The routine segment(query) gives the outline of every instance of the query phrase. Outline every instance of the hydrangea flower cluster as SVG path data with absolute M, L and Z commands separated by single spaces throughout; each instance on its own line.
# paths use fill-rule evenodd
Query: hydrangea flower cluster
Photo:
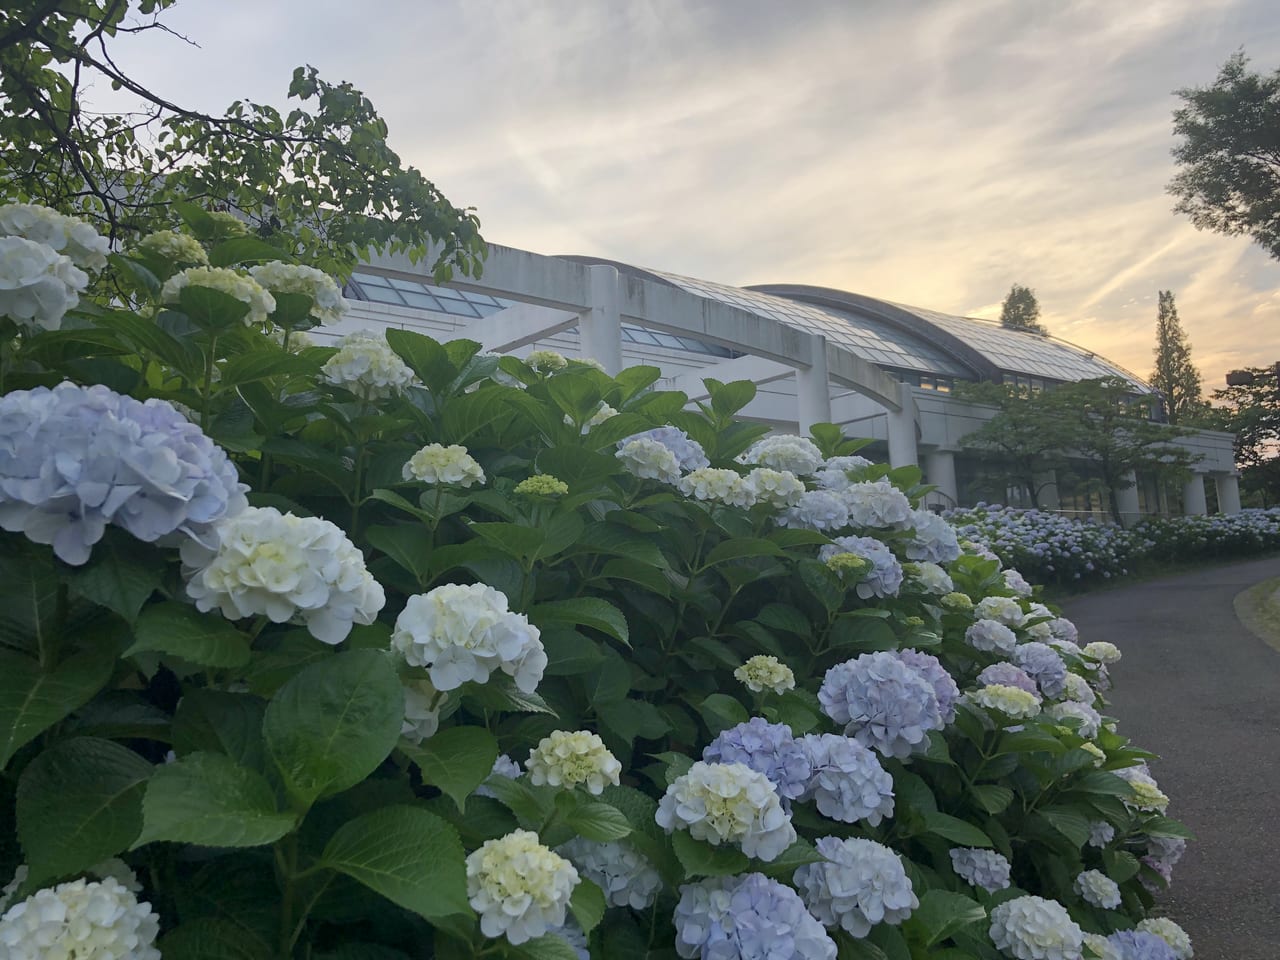
M 1035 896 L 1023 896 L 1002 903 L 992 909 L 990 935 L 996 947 L 1015 960 L 1077 960 L 1081 955 L 1083 944 L 1083 932 L 1060 903 Z
M 0 317 L 7 317 L 22 326 L 31 329 L 58 330 L 65 314 L 79 303 L 79 294 L 88 286 L 88 276 L 73 264 L 71 260 L 45 245 L 19 237 L 0 237 Z
M 572 863 L 541 844 L 537 834 L 527 830 L 517 830 L 501 838 L 489 840 L 466 858 L 467 889 L 470 905 L 479 914 L 482 934 L 491 938 L 503 936 L 515 946 L 564 926 L 569 899 L 581 878 Z
M 1029 719 L 1039 714 L 1041 702 L 1038 696 L 1016 687 L 999 684 L 990 684 L 975 690 L 966 692 L 962 698 L 964 702 L 995 712 L 1012 719 Z
M 1119 960 L 1176 960 L 1177 955 L 1172 946 L 1157 934 L 1141 930 L 1125 930 L 1111 934 L 1107 939 Z
M 535 497 L 555 497 L 567 495 L 569 491 L 568 484 L 554 476 L 543 474 L 535 474 L 518 483 L 514 488 L 514 492 L 519 495 Z
M 1044 711 L 1045 715 L 1055 720 L 1073 719 L 1081 722 L 1078 733 L 1083 737 L 1090 740 L 1097 737 L 1101 727 L 1102 719 L 1099 713 L 1088 704 L 1070 700 L 1049 705 Z
M 161 289 L 161 300 L 168 304 L 178 303 L 181 292 L 188 287 L 204 287 L 227 295 L 247 305 L 249 309 L 243 321 L 248 326 L 265 323 L 276 308 L 275 299 L 255 280 L 231 269 L 205 266 L 195 266 L 184 269 L 167 280 Z
M 778 508 L 788 507 L 797 504 L 805 491 L 804 484 L 792 473 L 763 467 L 759 467 L 752 470 L 743 481 L 743 486 L 747 494 L 754 502 L 765 503 Z
M 714 764 L 742 764 L 768 777 L 784 801 L 795 800 L 806 792 L 812 772 L 809 756 L 800 743 L 795 740 L 789 728 L 783 724 L 771 723 L 760 717 L 753 718 L 722 731 L 703 751 L 702 760 Z
M 815 917 L 827 927 L 840 927 L 856 938 L 866 937 L 873 926 L 882 923 L 898 926 L 920 905 L 901 861 L 891 849 L 871 840 L 856 838 L 823 837 L 816 841 L 816 849 L 828 862 L 805 865 L 795 872 L 794 881 L 808 907 Z
M 683 431 L 673 426 L 663 426 L 624 438 L 618 442 L 617 447 L 620 452 L 631 443 L 638 440 L 646 440 L 658 443 L 670 451 L 675 458 L 679 471 L 691 471 L 709 467 L 709 461 L 701 445 L 692 439 Z
M 796 833 L 773 785 L 765 775 L 741 763 L 722 764 L 699 761 L 670 785 L 661 800 L 656 815 L 656 823 L 669 833 L 686 828 L 692 837 L 714 844 L 735 843 L 747 854 L 767 862 L 775 859 L 796 840 Z
M 1096 907 L 1113 910 L 1121 904 L 1121 893 L 1118 885 L 1105 874 L 1097 870 L 1082 871 L 1075 879 L 1074 888 L 1084 901 Z
M 1016 634 L 1008 627 L 996 620 L 983 618 L 977 620 L 966 629 L 965 639 L 975 649 L 986 652 L 1011 653 L 1017 644 Z
M 888 546 L 874 537 L 836 537 L 832 544 L 825 545 L 819 551 L 818 558 L 826 563 L 834 556 L 844 553 L 853 554 L 869 561 L 872 565 L 872 570 L 861 578 L 855 586 L 856 594 L 862 599 L 897 596 L 904 578 L 903 568 Z
M 1085 678 L 1075 673 L 1067 673 L 1063 695 L 1064 699 L 1090 705 L 1096 701 L 1096 694 Z
M 445 446 L 433 442 L 421 448 L 403 465 L 402 474 L 404 480 L 415 480 L 431 485 L 457 485 L 465 488 L 484 483 L 486 479 L 483 469 L 470 455 L 466 447 L 456 444 Z
M 249 507 L 214 527 L 215 542 L 208 546 L 192 539 L 183 544 L 181 553 L 188 594 L 202 613 L 218 607 L 228 620 L 261 615 L 276 623 L 300 620 L 317 640 L 334 645 L 345 639 L 354 623 L 371 624 L 386 602 L 383 589 L 366 569 L 363 554 L 335 524 L 317 517 L 300 517 L 269 507 Z
M 679 480 L 677 486 L 682 494 L 700 501 L 711 501 L 745 508 L 754 505 L 756 500 L 755 495 L 747 486 L 743 477 L 735 471 L 728 469 L 705 467 L 691 471 Z
M 1156 780 L 1151 776 L 1145 762 L 1134 766 L 1111 771 L 1129 783 L 1134 793 L 1133 798 L 1124 800 L 1126 804 L 1137 809 L 1151 811 L 1164 812 L 1170 800 L 1159 788 Z
M 943 596 L 940 601 L 943 607 L 949 610 L 960 612 L 966 612 L 973 610 L 973 603 L 970 597 L 966 594 L 959 592 L 952 592 Z
M 1013 662 L 1019 666 L 1035 680 L 1044 696 L 1051 699 L 1061 696 L 1065 690 L 1067 669 L 1062 657 L 1052 648 L 1045 644 L 1034 641 L 1018 645 L 1012 652 Z
M 1012 663 L 1004 662 L 998 662 L 985 668 L 979 673 L 977 680 L 978 686 L 999 685 L 1014 687 L 1023 690 L 1039 699 L 1038 687 L 1033 679 L 1023 670 Z
M 892 777 L 884 770 L 875 754 L 868 748 L 852 738 L 831 734 L 807 734 L 799 742 L 807 756 L 811 770 L 811 777 L 800 800 L 812 800 L 822 814 L 840 822 L 851 823 L 863 820 L 874 826 L 893 814 L 894 794 Z
M 994 620 L 1012 628 L 1020 627 L 1026 618 L 1021 605 L 1016 599 L 998 596 L 988 596 L 979 601 L 974 607 L 974 617 Z
M 427 678 L 415 678 L 403 682 L 405 701 L 405 717 L 402 723 L 401 735 L 414 743 L 420 743 L 438 732 L 440 711 L 448 698 L 448 694 L 437 691 Z
M 892 528 L 907 521 L 911 517 L 912 507 L 907 497 L 886 478 L 876 481 L 852 483 L 842 491 L 848 506 L 850 523 L 854 526 L 876 528 Z
M 653 479 L 661 482 L 675 484 L 680 478 L 680 470 L 678 458 L 666 445 L 654 439 L 642 438 L 622 441 L 615 455 L 627 471 L 640 479 Z
M 1136 925 L 1139 931 L 1155 934 L 1165 941 L 1172 948 L 1177 960 L 1192 960 L 1194 953 L 1191 939 L 1182 927 L 1171 919 L 1160 917 L 1143 919 Z
M 952 848 L 949 853 L 954 872 L 969 885 L 993 893 L 1009 887 L 1011 866 L 1008 860 L 1002 855 L 994 851 L 976 848 Z
M 527 694 L 535 690 L 548 663 L 538 628 L 529 623 L 525 615 L 511 612 L 504 594 L 484 584 L 446 584 L 410 598 L 396 622 L 390 645 L 410 666 L 427 668 L 433 685 L 441 691 L 455 690 L 467 681 L 486 683 L 494 669 L 510 675 L 517 687 Z
M 608 905 L 643 910 L 652 906 L 662 888 L 661 877 L 650 861 L 625 841 L 594 842 L 581 837 L 576 837 L 556 849 L 559 853 L 574 863 L 581 875 L 599 885 L 604 892 Z
M 935 563 L 926 561 L 903 564 L 904 572 L 912 583 L 917 585 L 926 592 L 941 597 L 954 592 L 954 585 L 952 579 L 942 567 Z
M 1165 887 L 1171 884 L 1172 871 L 1185 852 L 1187 841 L 1177 838 L 1149 837 L 1147 841 L 1147 853 L 1140 858 L 1141 862 L 1156 872 L 1163 881 Z M 1140 876 L 1142 882 L 1153 894 L 1161 889 L 1160 885 L 1144 876 Z
M 813 477 L 820 488 L 836 491 L 843 491 L 857 481 L 850 477 L 850 473 L 859 471 L 872 465 L 870 460 L 856 455 L 829 457 Z
M 1116 834 L 1115 827 L 1105 820 L 1097 820 L 1089 822 L 1089 835 L 1088 845 L 1097 848 L 1105 848 L 1114 838 Z
M 146 235 L 138 241 L 137 247 L 143 253 L 175 262 L 196 265 L 208 265 L 208 256 L 202 245 L 194 238 L 186 234 L 172 230 L 159 230 Z
M 821 531 L 841 529 L 848 524 L 848 510 L 841 497 L 829 491 L 821 490 L 806 490 L 798 499 L 796 503 L 782 511 L 775 519 L 780 526 Z
M 905 758 L 925 743 L 930 731 L 941 729 L 943 722 L 937 696 L 930 682 L 891 651 L 861 654 L 858 658 L 835 666 L 827 671 L 818 695 L 823 711 L 836 722 L 846 725 L 845 733 L 886 756 Z
M 775 657 L 768 655 L 754 655 L 734 671 L 734 676 L 752 692 L 760 693 L 767 689 L 778 695 L 795 688 L 795 679 L 793 671 Z
M 321 368 L 321 378 L 326 382 L 343 388 L 365 400 L 385 399 L 403 392 L 415 381 L 413 372 L 390 347 L 383 336 L 369 331 L 360 331 L 347 336 L 339 343 L 337 352 Z
M 557 730 L 542 739 L 531 752 L 526 764 L 532 784 L 570 787 L 585 786 L 591 794 L 599 796 L 607 784 L 618 785 L 622 766 L 596 733 L 585 731 L 569 732 Z
M 905 541 L 904 552 L 909 559 L 939 564 L 950 563 L 960 556 L 961 551 L 954 527 L 941 516 L 926 509 L 915 509 L 899 524 L 899 528 L 910 532 L 910 537 Z
M 810 439 L 794 435 L 774 435 L 763 438 L 746 451 L 740 459 L 745 463 L 792 473 L 798 476 L 806 476 L 815 473 L 824 462 L 821 452 Z
M 161 954 L 153 945 L 159 930 L 159 924 L 148 903 L 138 901 L 135 895 L 112 876 L 99 881 L 77 880 L 41 890 L 10 908 L 0 919 L 0 953 L 14 960 L 46 960 L 53 957 L 88 958 L 95 960 L 160 960 Z
M 1085 645 L 1082 649 L 1083 655 L 1098 661 L 1103 664 L 1110 665 L 1120 661 L 1122 654 L 1120 650 L 1114 643 L 1102 641 L 1094 641 Z
M 1026 598 L 1033 594 L 1033 588 L 1018 570 L 1013 568 L 1009 568 L 1002 571 L 1002 577 L 1006 588 L 1012 591 L 1016 596 Z
M 955 718 L 955 705 L 960 696 L 959 688 L 950 674 L 935 656 L 910 648 L 905 648 L 897 652 L 897 656 L 900 661 L 912 668 L 932 686 L 937 700 L 943 724 L 950 724 Z
M 340 288 L 332 278 L 320 270 L 304 265 L 288 264 L 278 260 L 252 266 L 248 272 L 263 288 L 272 293 L 305 295 L 313 301 L 310 316 L 318 325 L 335 324 L 341 321 L 347 307 Z
M 807 910 L 799 895 L 791 888 L 757 873 L 733 877 L 720 877 L 682 886 L 673 917 L 676 930 L 676 953 L 687 960 L 730 960 L 734 958 L 772 958 L 776 960 L 835 960 L 837 948 L 822 926 Z
M 84 388 L 65 381 L 55 387 L 12 392 L 0 397 L 0 527 L 51 546 L 58 558 L 72 565 L 84 564 L 109 523 L 146 542 L 163 542 L 175 534 L 209 541 L 215 524 L 246 509 L 246 491 L 226 453 L 165 401 L 154 399 L 142 402 L 99 385 Z
M 96 273 L 106 267 L 110 246 L 109 239 L 98 234 L 92 225 L 80 219 L 62 214 L 50 208 L 34 204 L 13 203 L 0 206 L 0 235 L 22 238 L 49 248 L 59 255 L 67 257 L 76 267 Z
M 525 363 L 534 370 L 545 373 L 566 369 L 568 362 L 564 356 L 555 351 L 547 349 L 532 350 L 525 359 Z

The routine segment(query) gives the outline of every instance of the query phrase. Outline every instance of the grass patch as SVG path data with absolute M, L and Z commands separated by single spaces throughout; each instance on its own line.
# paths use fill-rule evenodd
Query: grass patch
M 1257 584 L 1237 594 L 1233 602 L 1236 615 L 1243 625 L 1274 649 L 1280 652 L 1280 577 L 1275 577 Z

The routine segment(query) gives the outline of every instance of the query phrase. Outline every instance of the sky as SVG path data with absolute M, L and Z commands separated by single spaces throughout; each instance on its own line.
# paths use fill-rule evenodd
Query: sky
M 1280 264 L 1246 239 L 1198 231 L 1173 210 L 1164 186 L 1173 174 L 1171 117 L 1178 88 L 1210 84 L 1225 59 L 1242 47 L 1262 72 L 1280 68 L 1280 11 L 1273 0 L 794 0 L 366 0 L 181 0 L 164 22 L 199 46 L 154 31 L 121 39 L 119 62 L 152 89 L 186 106 L 218 111 L 238 97 L 282 106 L 293 66 L 312 63 L 328 81 L 348 80 L 368 95 L 389 124 L 391 145 L 458 205 L 476 207 L 486 240 L 546 254 L 587 254 L 733 284 L 780 282 L 818 284 L 956 314 L 994 319 L 1012 282 L 1035 289 L 1050 333 L 1086 347 L 1144 377 L 1151 372 L 1158 290 L 1172 290 L 1207 390 L 1221 386 L 1226 370 L 1280 360 Z

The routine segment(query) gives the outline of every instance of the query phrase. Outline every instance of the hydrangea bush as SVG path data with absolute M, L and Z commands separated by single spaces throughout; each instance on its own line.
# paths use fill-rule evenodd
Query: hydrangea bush
M 1180 928 L 1151 914 L 1187 839 L 1146 761 L 1107 717 L 1107 670 L 1120 655 L 1110 644 L 1088 644 L 998 560 L 920 510 L 920 471 L 868 463 L 831 424 L 782 439 L 734 416 L 755 394 L 751 383 L 711 383 L 707 403 L 654 389 L 659 370 L 637 367 L 615 376 L 544 352 L 524 361 L 400 330 L 362 334 L 332 348 L 300 345 L 300 334 L 339 315 L 330 286 L 268 244 L 201 217 L 98 263 L 99 244 L 73 224 L 0 209 L 14 236 L 111 276 L 112 300 L 68 305 L 58 324 L 30 324 L 29 306 L 5 307 L 0 408 L 0 807 L 1 949 L 15 956 L 317 958 L 893 958 L 1094 958 L 1164 943 L 1181 959 L 1192 954 Z

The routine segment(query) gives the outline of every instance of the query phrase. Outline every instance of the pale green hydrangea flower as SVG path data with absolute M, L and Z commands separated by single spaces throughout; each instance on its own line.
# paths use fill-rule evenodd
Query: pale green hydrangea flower
M 569 732 L 557 730 L 541 740 L 531 752 L 526 764 L 532 784 L 573 787 L 583 785 L 594 795 L 599 795 L 606 784 L 618 786 L 621 765 L 596 733 L 585 731 Z
M 403 466 L 402 477 L 406 480 L 416 480 L 433 485 L 454 485 L 469 487 L 477 483 L 483 484 L 486 478 L 482 468 L 470 455 L 466 447 L 454 444 L 446 447 L 436 442 L 425 446 L 415 453 Z
M 964 694 L 964 699 L 971 704 L 1000 713 L 1013 719 L 1028 719 L 1040 714 L 1040 700 L 1036 695 L 1015 687 L 998 684 L 991 684 Z
M 499 839 L 489 840 L 466 858 L 467 887 L 470 905 L 479 915 L 482 934 L 491 938 L 503 936 L 514 945 L 519 945 L 564 926 L 569 899 L 581 878 L 573 864 L 542 844 L 537 834 L 527 830 L 517 830 Z
M 563 481 L 551 475 L 537 474 L 527 478 L 515 486 L 514 493 L 521 495 L 535 497 L 554 497 L 566 495 L 569 491 L 568 485 Z
M 564 356 L 555 351 L 547 349 L 538 349 L 530 352 L 525 359 L 527 365 L 540 372 L 551 372 L 566 369 L 568 362 Z
M 755 494 L 746 484 L 743 477 L 734 470 L 708 467 L 702 467 L 692 471 L 680 479 L 678 487 L 685 496 L 701 501 L 712 501 L 745 508 L 754 505 L 756 498 Z
M 249 311 L 244 318 L 245 325 L 264 324 L 275 309 L 275 299 L 256 280 L 230 269 L 213 267 L 197 266 L 185 269 L 167 280 L 161 290 L 161 301 L 171 304 L 178 302 L 181 291 L 189 286 L 204 287 L 221 292 L 248 305 Z
M 1146 918 L 1137 924 L 1137 929 L 1141 931 L 1151 933 L 1166 941 L 1173 950 L 1178 960 L 1192 960 L 1194 953 L 1190 937 L 1180 925 L 1168 918 Z
M 779 695 L 795 688 L 795 678 L 792 669 L 779 661 L 776 657 L 768 655 L 757 655 L 750 658 L 733 672 L 735 677 L 753 692 L 759 693 L 767 689 Z
M 309 266 L 274 261 L 250 267 L 249 274 L 267 290 L 276 293 L 305 295 L 314 301 L 309 315 L 319 324 L 332 324 L 340 322 L 346 310 L 346 303 L 336 282 L 324 272 Z
M 952 592 L 944 595 L 940 601 L 942 606 L 950 610 L 961 612 L 968 611 L 973 609 L 973 602 L 966 594 L 958 592 Z
M 138 243 L 138 248 L 144 252 L 177 262 L 198 265 L 208 265 L 208 257 L 202 245 L 191 236 L 172 230 L 159 230 L 144 236 Z
M 699 761 L 669 786 L 659 805 L 655 822 L 669 833 L 685 828 L 693 838 L 717 845 L 728 843 L 739 845 L 744 853 L 767 862 L 776 859 L 797 837 L 788 812 L 782 807 L 775 787 L 766 776 L 741 763 L 722 764 Z

